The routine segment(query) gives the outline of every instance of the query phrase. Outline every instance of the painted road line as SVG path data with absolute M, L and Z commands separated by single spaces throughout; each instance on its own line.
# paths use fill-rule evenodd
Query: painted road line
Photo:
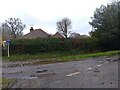
M 115 60 L 110 60 L 112 62 Z
M 100 61 L 98 62 L 102 62 L 104 61 Z
M 106 62 L 104 63 L 108 63 L 110 62 Z
M 57 81 L 54 83 L 60 83 L 62 81 Z
M 68 75 L 65 75 L 69 77 L 72 76 L 79 74 L 81 72 L 74 72 L 76 73 L 72 73 Z
M 96 66 L 98 66 L 99 67 L 103 65 L 101 64 L 100 64 Z
M 92 70 L 92 68 L 87 68 L 87 70 Z

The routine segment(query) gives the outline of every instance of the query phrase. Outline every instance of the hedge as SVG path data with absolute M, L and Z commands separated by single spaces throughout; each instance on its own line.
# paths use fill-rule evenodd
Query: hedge
M 88 38 L 74 39 L 66 39 L 50 38 L 44 38 L 28 39 L 21 39 L 11 40 L 10 49 L 10 53 L 13 54 L 33 54 L 47 52 L 56 52 L 58 51 L 62 52 L 60 51 L 67 52 L 82 52 L 80 51 L 86 52 L 90 52 L 94 51 L 99 50 L 99 43 L 97 39 L 95 38 L 91 38 L 92 37 Z M 2 49 L 3 51 L 3 55 L 7 54 L 6 53 L 6 49 Z

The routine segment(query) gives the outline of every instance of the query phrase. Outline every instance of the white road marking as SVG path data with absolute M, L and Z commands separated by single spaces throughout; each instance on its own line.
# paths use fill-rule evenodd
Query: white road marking
M 111 62 L 115 60 L 110 60 Z
M 110 62 L 106 62 L 104 63 L 108 63 Z
M 102 62 L 104 61 L 100 61 L 98 62 Z
M 56 83 L 60 83 L 62 81 L 56 81 Z
M 69 77 L 71 76 L 79 74 L 81 72 L 74 72 L 76 73 L 72 73 L 68 75 L 65 75 Z
M 102 66 L 102 64 L 96 66 L 98 66 L 98 67 Z
M 87 70 L 92 70 L 92 68 L 87 68 Z

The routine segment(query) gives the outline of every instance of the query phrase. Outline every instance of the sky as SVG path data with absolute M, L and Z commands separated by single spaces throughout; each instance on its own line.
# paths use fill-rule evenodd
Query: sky
M 24 35 L 25 34 L 29 33 L 29 30 L 32 25 L 34 29 L 39 29 L 39 28 L 50 34 L 53 34 L 57 32 L 57 27 L 56 22 L 61 20 L 62 19 L 66 17 L 70 19 L 72 22 L 72 27 L 71 31 L 74 32 L 81 34 L 81 35 L 85 34 L 89 35 L 88 34 L 92 29 L 92 28 L 89 24 L 89 23 L 91 20 L 90 16 L 91 17 L 93 17 L 94 11 L 102 5 L 106 5 L 112 0 L 0 0 L 1 3 L 0 8 L 0 23 L 4 22 L 6 20 L 11 17 L 16 18 L 20 18 L 22 22 L 22 23 L 26 24 L 26 28 L 23 31 Z

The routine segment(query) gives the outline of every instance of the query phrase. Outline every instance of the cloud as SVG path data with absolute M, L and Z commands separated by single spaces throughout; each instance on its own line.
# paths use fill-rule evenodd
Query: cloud
M 36 28 L 41 28 L 47 32 L 50 33 L 54 33 L 57 31 L 56 28 L 56 22 L 61 19 L 65 17 L 71 18 L 73 27 L 72 29 L 75 33 L 76 32 L 84 34 L 88 34 L 88 33 L 91 29 L 88 22 L 90 21 L 90 17 L 92 17 L 96 8 L 101 6 L 101 4 L 107 5 L 106 4 L 110 1 L 108 0 L 0 0 L 1 3 L 0 8 L 1 13 L 0 20 L 2 22 L 7 19 L 11 17 L 17 17 L 21 19 L 23 23 L 27 24 L 27 28 L 24 30 L 24 34 L 28 33 L 29 31 L 30 26 L 32 25 Z

